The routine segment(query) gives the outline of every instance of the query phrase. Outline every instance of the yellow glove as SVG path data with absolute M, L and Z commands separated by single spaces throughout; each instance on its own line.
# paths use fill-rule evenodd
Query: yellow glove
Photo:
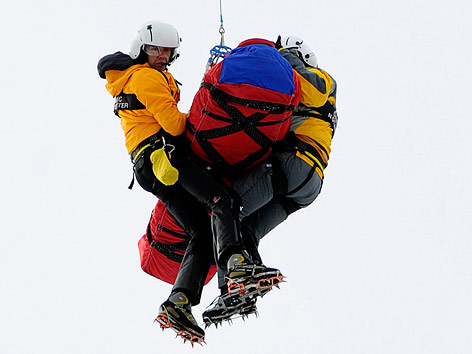
M 165 185 L 167 186 L 175 184 L 177 182 L 179 174 L 178 170 L 174 167 L 172 165 L 164 148 L 160 148 L 152 152 L 150 156 L 151 161 L 153 166 L 153 171 L 157 179 Z

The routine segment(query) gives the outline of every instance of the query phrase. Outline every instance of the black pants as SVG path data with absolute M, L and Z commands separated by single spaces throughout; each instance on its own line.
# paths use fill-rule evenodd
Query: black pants
M 239 205 L 227 187 L 215 179 L 202 167 L 197 164 L 191 157 L 191 153 L 180 143 L 173 140 L 172 144 L 177 145 L 175 150 L 172 154 L 171 163 L 179 170 L 179 180 L 174 186 L 165 186 L 154 175 L 150 158 L 153 148 L 148 148 L 138 158 L 134 167 L 136 178 L 141 187 L 159 198 L 182 227 L 191 237 L 174 286 L 173 291 L 184 290 L 194 306 L 199 303 L 202 290 L 209 266 L 213 259 L 213 244 L 214 244 L 218 263 L 224 265 L 231 254 L 242 251 L 242 243 L 239 230 Z M 211 221 L 210 225 L 201 206 L 202 202 L 211 212 Z

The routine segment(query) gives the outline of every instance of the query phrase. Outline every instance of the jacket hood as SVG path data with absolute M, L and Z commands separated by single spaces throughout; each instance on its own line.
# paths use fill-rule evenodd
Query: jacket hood
M 141 63 L 138 61 L 134 60 L 128 55 L 121 52 L 116 52 L 116 53 L 108 55 L 102 58 L 97 65 L 97 69 L 100 77 L 107 80 L 106 88 L 113 97 L 120 94 L 126 84 L 134 72 L 144 67 L 149 68 L 151 67 L 146 63 Z

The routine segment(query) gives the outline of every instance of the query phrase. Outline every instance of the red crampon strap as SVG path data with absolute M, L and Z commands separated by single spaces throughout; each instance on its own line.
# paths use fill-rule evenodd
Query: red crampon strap
M 239 294 L 243 296 L 247 295 L 246 294 L 246 288 L 244 284 L 245 283 L 230 283 L 228 287 L 228 295 L 232 295 Z
M 279 283 L 285 282 L 283 275 L 280 275 L 258 280 L 255 284 L 257 294 L 262 296 L 269 291 L 271 291 L 274 286 L 279 288 Z M 231 295 L 239 294 L 243 296 L 247 296 L 250 292 L 247 286 L 242 282 L 237 283 L 232 283 L 228 284 L 228 294 Z
M 263 289 L 264 290 L 271 291 L 273 286 L 279 288 L 279 283 L 284 282 L 284 277 L 283 275 L 279 275 L 277 276 L 265 279 L 262 279 L 257 282 L 257 289 L 258 293 L 261 293 Z

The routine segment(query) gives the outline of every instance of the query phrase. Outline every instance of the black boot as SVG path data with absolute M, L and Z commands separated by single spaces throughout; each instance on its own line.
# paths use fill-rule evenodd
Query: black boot
M 202 316 L 206 327 L 208 327 L 212 324 L 218 325 L 225 321 L 231 321 L 233 316 L 241 316 L 243 319 L 251 314 L 255 314 L 257 317 L 256 298 L 249 298 L 237 293 L 232 295 L 226 293 L 217 297 L 209 306 L 210 308 L 203 312 Z
M 204 340 L 205 333 L 203 329 L 199 327 L 191 312 L 191 305 L 186 295 L 182 292 L 178 292 L 176 293 L 172 293 L 170 297 L 160 306 L 158 316 L 155 321 L 159 322 L 162 329 L 171 328 L 180 336 L 185 340 L 189 340 L 192 344 L 197 343 L 201 344 Z
M 261 264 L 256 264 L 250 260 L 247 253 L 244 250 L 242 253 L 234 254 L 229 257 L 227 264 L 227 272 L 224 277 L 227 279 L 228 291 L 230 295 L 238 293 L 244 296 L 255 297 L 264 295 L 274 286 L 278 287 L 278 283 L 283 282 L 284 277 L 278 269 L 267 267 Z

